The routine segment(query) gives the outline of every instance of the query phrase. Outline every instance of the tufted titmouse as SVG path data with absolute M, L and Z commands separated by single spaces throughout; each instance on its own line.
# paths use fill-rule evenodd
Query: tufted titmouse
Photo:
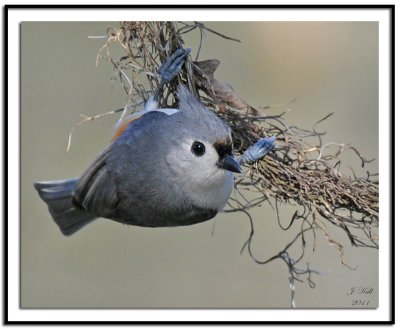
M 85 225 L 98 217 L 105 217 L 126 224 L 149 227 L 161 227 L 190 225 L 211 219 L 225 206 L 233 188 L 233 173 L 241 173 L 241 167 L 232 155 L 232 140 L 230 128 L 219 118 L 202 104 L 184 87 L 180 86 L 178 91 L 179 109 L 151 109 L 133 118 L 117 132 L 118 137 L 102 152 L 81 177 L 60 181 L 38 182 L 34 184 L 41 198 L 47 203 L 50 213 L 64 235 L 71 235 Z

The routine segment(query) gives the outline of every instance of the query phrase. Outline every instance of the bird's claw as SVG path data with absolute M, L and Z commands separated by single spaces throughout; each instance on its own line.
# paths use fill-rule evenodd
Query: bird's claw
M 191 49 L 191 48 L 184 49 L 182 48 L 178 48 L 166 61 L 166 62 L 162 64 L 159 70 L 159 73 L 161 77 L 161 81 L 165 84 L 171 81 L 174 77 L 178 75 L 182 67 L 185 62 L 186 56 L 190 53 Z
M 273 149 L 275 145 L 276 138 L 275 136 L 271 136 L 271 137 L 259 139 L 256 143 L 249 147 L 238 159 L 238 163 L 242 165 L 243 164 L 247 163 L 251 164 L 259 160 L 265 156 L 269 151 Z

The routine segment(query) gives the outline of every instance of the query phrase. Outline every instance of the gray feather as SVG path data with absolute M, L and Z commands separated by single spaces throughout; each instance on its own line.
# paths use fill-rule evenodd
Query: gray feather
M 197 100 L 195 96 L 189 92 L 187 88 L 182 85 L 178 88 L 179 106 L 185 119 L 184 118 L 185 125 L 180 128 L 188 134 L 191 134 L 196 137 L 207 140 L 210 142 L 220 141 L 224 141 L 228 138 L 231 139 L 231 131 L 228 125 L 213 112 Z
M 57 224 L 64 235 L 71 235 L 84 226 L 96 218 L 94 215 L 76 206 L 73 202 L 73 191 L 78 179 L 73 179 L 58 181 L 36 182 L 34 186 L 38 192 L 43 201 L 45 201 L 48 206 L 49 211 L 52 217 Z

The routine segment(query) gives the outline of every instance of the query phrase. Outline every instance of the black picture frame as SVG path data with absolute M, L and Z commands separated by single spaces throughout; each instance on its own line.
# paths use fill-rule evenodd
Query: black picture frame
M 395 324 L 394 308 L 395 304 L 395 260 L 394 237 L 395 232 L 394 185 L 394 164 L 395 152 L 394 129 L 395 120 L 394 119 L 395 97 L 394 92 L 395 68 L 395 5 L 202 5 L 198 4 L 188 5 L 174 5 L 160 4 L 158 5 L 4 5 L 3 10 L 3 32 L 3 49 L 4 53 L 3 65 L 4 75 L 3 81 L 4 91 L 3 116 L 3 148 L 4 152 L 3 173 L 4 186 L 3 191 L 4 198 L 3 223 L 3 324 L 8 325 L 99 325 L 118 325 L 122 324 L 143 325 L 256 325 L 276 324 L 283 325 L 295 324 L 308 325 L 335 324 L 359 325 L 370 324 Z M 171 10 L 190 9 L 211 9 L 215 10 L 222 9 L 238 10 L 255 9 L 263 10 L 284 9 L 321 9 L 325 10 L 344 9 L 380 9 L 388 11 L 390 23 L 390 42 L 391 46 L 389 62 L 391 67 L 390 80 L 390 124 L 389 130 L 390 142 L 390 200 L 390 216 L 391 228 L 390 232 L 391 248 L 390 261 L 391 265 L 390 282 L 391 287 L 390 298 L 390 315 L 388 321 L 363 321 L 361 314 L 359 321 L 343 321 L 339 319 L 327 321 L 309 321 L 294 322 L 289 319 L 282 319 L 282 321 L 231 321 L 227 319 L 223 321 L 173 321 L 150 319 L 146 321 L 88 321 L 47 321 L 43 320 L 37 321 L 23 321 L 9 319 L 8 312 L 8 234 L 8 222 L 9 218 L 8 205 L 8 113 L 8 88 L 7 84 L 8 78 L 8 58 L 7 54 L 8 44 L 8 18 L 10 11 L 27 10 L 39 10 L 54 9 L 58 10 L 77 9 L 98 10 L 125 9 L 167 9 Z

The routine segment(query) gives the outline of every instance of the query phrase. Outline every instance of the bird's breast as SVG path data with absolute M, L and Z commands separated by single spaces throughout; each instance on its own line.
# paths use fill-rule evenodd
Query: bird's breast
M 223 170 L 223 172 L 215 178 L 208 181 L 208 183 L 195 186 L 193 185 L 189 187 L 187 192 L 192 199 L 194 204 L 199 207 L 207 209 L 214 209 L 218 211 L 222 210 L 226 204 L 229 198 L 233 188 L 233 173 Z

